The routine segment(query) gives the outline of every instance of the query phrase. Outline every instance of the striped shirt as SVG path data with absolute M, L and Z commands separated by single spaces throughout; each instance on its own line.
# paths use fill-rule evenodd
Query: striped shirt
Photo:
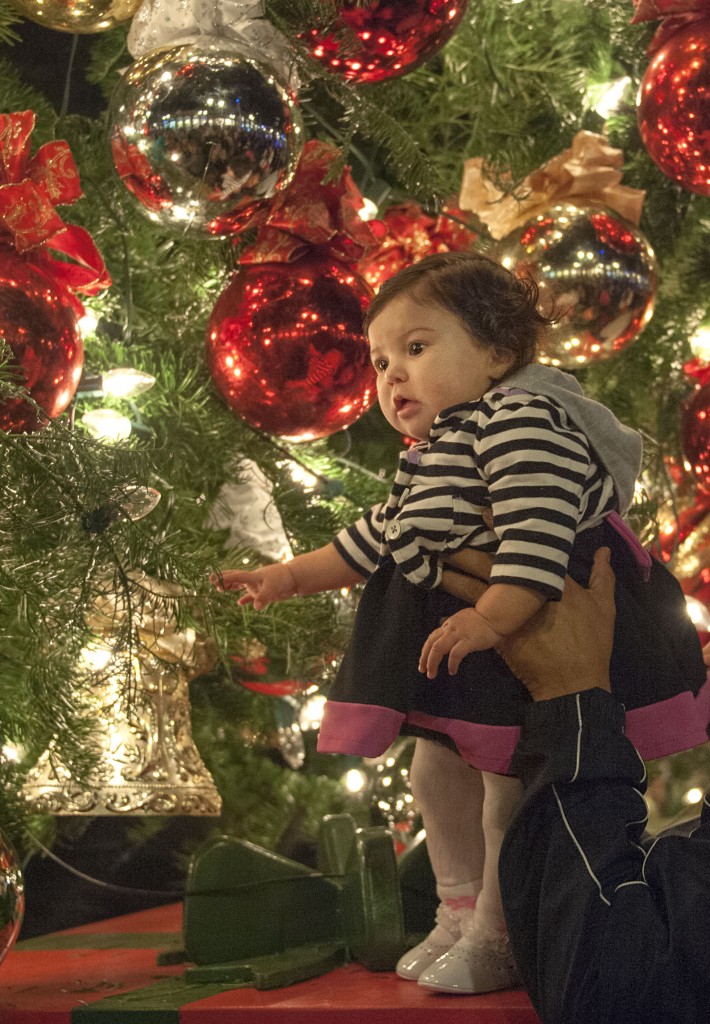
M 479 401 L 446 408 L 435 420 L 427 442 L 421 442 L 401 454 L 395 480 L 387 502 L 379 504 L 335 538 L 336 549 L 350 566 L 366 577 L 389 552 L 410 582 L 429 588 L 439 585 L 443 569 L 441 555 L 467 546 L 495 554 L 490 582 L 525 586 L 555 600 L 561 596 L 570 553 L 577 531 L 596 525 L 618 507 L 613 480 L 593 451 L 587 437 L 571 421 L 561 405 L 549 398 L 515 389 L 496 388 Z M 492 510 L 494 530 L 487 528 L 481 515 L 486 508 Z

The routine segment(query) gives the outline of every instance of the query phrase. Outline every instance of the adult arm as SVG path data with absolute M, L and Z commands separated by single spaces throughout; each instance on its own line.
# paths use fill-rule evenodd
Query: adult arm
M 609 692 L 608 668 L 613 628 L 613 579 L 606 550 L 598 552 L 588 591 L 567 580 L 561 602 L 546 605 L 524 628 L 497 648 L 534 697 L 525 719 L 513 766 L 525 785 L 525 798 L 505 837 L 500 859 L 501 889 L 510 938 L 526 988 L 544 1024 L 700 1024 L 706 1022 L 710 995 L 710 953 L 706 936 L 710 912 L 710 808 L 705 800 L 702 825 L 691 838 L 671 835 L 656 842 L 647 855 L 639 844 L 646 818 L 644 765 L 624 734 L 624 708 Z M 442 584 L 468 600 L 477 600 L 486 584 L 448 571 Z M 458 569 L 486 578 L 486 555 L 463 552 L 455 557 Z
M 599 688 L 534 703 L 528 711 L 512 767 L 524 783 L 526 796 L 505 837 L 499 867 L 503 904 L 512 944 L 526 988 L 544 1024 L 698 1024 L 707 1021 L 710 974 L 707 925 L 710 908 L 710 824 L 706 822 L 692 838 L 676 836 L 659 840 L 647 855 L 639 844 L 647 815 L 644 801 L 645 769 L 635 749 L 624 736 L 624 708 L 613 695 Z

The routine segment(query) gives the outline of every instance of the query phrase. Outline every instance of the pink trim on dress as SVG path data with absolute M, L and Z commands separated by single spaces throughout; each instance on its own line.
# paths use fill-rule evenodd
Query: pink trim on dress
M 606 518 L 607 523 L 617 532 L 626 543 L 640 568 L 645 582 L 650 580 L 652 561 L 652 556 L 643 546 L 632 530 L 616 511 L 612 511 Z
M 520 728 L 516 726 L 499 726 L 469 722 L 430 715 L 422 712 L 412 711 L 406 717 L 406 721 L 416 726 L 448 735 L 456 745 L 462 757 L 470 764 L 482 770 L 502 774 L 508 773 L 511 758 L 520 737 Z
M 710 710 L 710 697 L 707 680 L 695 698 L 688 690 L 663 701 L 626 712 L 626 735 L 644 760 L 650 760 L 695 747 L 707 741 L 708 710 Z
M 520 727 L 488 725 L 435 716 L 415 711 L 405 714 L 382 706 L 330 701 L 326 705 L 318 739 L 318 752 L 349 754 L 367 757 L 377 757 L 384 753 L 397 737 L 404 722 L 448 736 L 455 744 L 462 757 L 471 765 L 485 771 L 506 774 L 520 735 Z M 688 691 L 648 706 L 626 712 L 626 734 L 644 760 L 650 760 L 700 745 L 707 741 L 706 729 L 710 720 L 710 677 L 695 697 Z
M 373 705 L 333 701 L 327 701 L 325 707 L 318 737 L 317 748 L 319 752 L 353 754 L 365 757 L 376 757 L 383 753 L 398 736 L 406 715 L 389 708 Z
M 710 723 L 710 672 L 706 681 L 698 692 L 695 698 L 696 711 L 702 723 Z

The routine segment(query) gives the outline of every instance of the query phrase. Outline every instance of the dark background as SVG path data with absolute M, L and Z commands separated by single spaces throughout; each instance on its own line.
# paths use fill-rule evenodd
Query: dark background
M 86 81 L 84 73 L 92 43 L 97 39 L 96 35 L 79 35 L 75 37 L 68 33 L 51 30 L 24 19 L 13 28 L 21 38 L 20 42 L 3 47 L 4 55 L 17 66 L 24 81 L 44 94 L 58 111 L 61 109 L 67 76 L 71 61 L 71 53 L 74 37 L 78 41 L 70 78 L 68 113 L 96 116 L 106 107 L 100 88 Z

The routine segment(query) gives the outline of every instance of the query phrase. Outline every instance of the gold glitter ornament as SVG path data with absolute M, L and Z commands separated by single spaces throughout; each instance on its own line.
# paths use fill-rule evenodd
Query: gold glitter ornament
M 541 313 L 559 318 L 540 345 L 539 361 L 568 369 L 610 358 L 635 341 L 652 316 L 657 283 L 656 261 L 652 248 L 640 230 L 612 209 L 593 203 L 561 202 L 534 216 L 498 243 L 501 262 L 519 276 L 532 278 L 539 288 Z
M 49 29 L 77 34 L 86 34 L 103 32 L 131 19 L 141 5 L 142 0 L 11 0 L 12 5 L 25 17 Z
M 91 739 L 97 760 L 90 779 L 79 782 L 61 761 L 52 743 L 29 772 L 22 792 L 39 812 L 60 815 L 172 815 L 217 816 L 221 810 L 221 799 L 192 739 L 188 685 L 190 679 L 208 670 L 216 661 L 212 642 L 198 637 L 193 628 L 178 626 L 175 606 L 183 591 L 178 585 L 137 573 L 131 579 L 130 593 L 107 593 L 96 599 L 85 619 L 97 641 L 83 652 L 85 665 L 76 671 L 92 684 L 89 712 L 95 726 Z M 119 633 L 127 618 L 130 600 L 134 617 L 133 653 L 113 650 Z M 126 675 L 130 670 L 132 681 L 130 697 L 126 692 Z

